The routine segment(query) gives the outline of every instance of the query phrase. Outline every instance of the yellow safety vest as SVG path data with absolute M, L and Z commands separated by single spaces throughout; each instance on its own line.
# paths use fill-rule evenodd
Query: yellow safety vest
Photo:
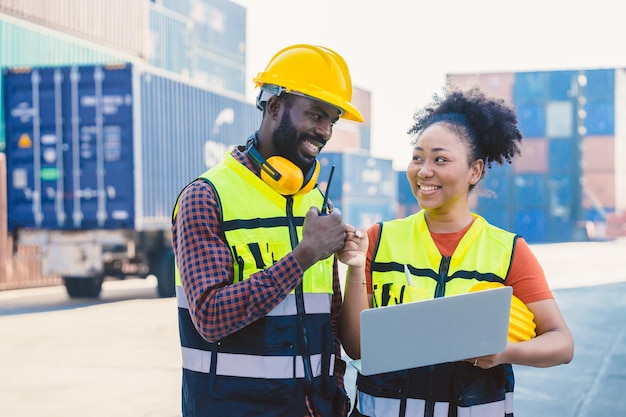
M 481 281 L 504 282 L 510 267 L 516 235 L 491 225 L 478 215 L 474 214 L 475 220 L 461 240 L 451 257 L 442 257 L 431 236 L 424 218 L 424 210 L 405 218 L 381 223 L 380 234 L 371 268 L 375 306 L 381 306 L 464 293 L 468 292 L 473 285 Z

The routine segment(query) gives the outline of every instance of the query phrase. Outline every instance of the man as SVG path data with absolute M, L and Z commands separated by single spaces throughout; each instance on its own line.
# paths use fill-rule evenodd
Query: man
M 183 362 L 182 408 L 184 416 L 287 416 L 344 416 L 349 406 L 343 383 L 345 363 L 341 360 L 336 321 L 340 312 L 341 296 L 335 253 L 343 247 L 347 232 L 354 232 L 354 227 L 343 224 L 340 210 L 322 211 L 323 196 L 316 184 L 319 167 L 316 157 L 331 136 L 334 123 L 341 117 L 362 122 L 362 115 L 351 105 L 352 85 L 347 66 L 342 57 L 328 48 L 306 45 L 293 45 L 278 52 L 254 81 L 260 91 L 256 105 L 264 111 L 261 126 L 247 141 L 246 145 L 235 147 L 221 163 L 207 171 L 182 191 L 174 211 L 172 232 L 178 267 L 177 294 Z

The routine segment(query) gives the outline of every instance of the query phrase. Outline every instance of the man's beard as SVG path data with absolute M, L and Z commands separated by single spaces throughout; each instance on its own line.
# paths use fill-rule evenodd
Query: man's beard
M 302 141 L 309 137 L 320 143 L 326 143 L 323 139 L 305 133 L 299 136 L 297 130 L 292 122 L 288 112 L 284 112 L 279 125 L 272 135 L 273 144 L 276 150 L 278 155 L 288 159 L 301 169 L 305 176 L 314 164 L 314 159 L 304 158 L 298 153 L 298 148 Z

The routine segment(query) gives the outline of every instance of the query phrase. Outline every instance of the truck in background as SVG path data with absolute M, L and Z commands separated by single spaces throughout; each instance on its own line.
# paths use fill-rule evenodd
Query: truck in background
M 119 278 L 157 276 L 159 297 L 174 296 L 174 256 L 171 245 L 171 213 L 179 191 L 206 169 L 218 163 L 233 145 L 242 143 L 259 125 L 261 114 L 255 106 L 236 95 L 213 91 L 151 67 L 122 63 L 115 65 L 101 65 L 2 69 L 6 133 L 8 228 L 16 242 L 39 245 L 43 274 L 62 276 L 69 297 L 99 297 L 104 277 Z

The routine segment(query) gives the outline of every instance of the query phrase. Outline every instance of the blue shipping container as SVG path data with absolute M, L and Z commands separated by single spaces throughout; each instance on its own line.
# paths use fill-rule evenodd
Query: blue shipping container
M 615 69 L 597 69 L 595 70 L 586 70 L 585 75 L 587 82 L 583 92 L 588 101 L 606 101 L 613 102 L 615 99 Z
M 572 86 L 576 81 L 578 73 L 577 71 L 554 71 L 549 73 L 549 100 L 570 100 L 572 97 Z
M 546 205 L 546 174 L 538 174 L 528 173 L 515 175 L 513 182 L 515 193 L 515 207 L 519 208 L 542 207 Z
M 519 129 L 524 137 L 544 137 L 546 134 L 546 116 L 545 103 L 538 104 L 520 104 L 516 106 L 517 110 Z
M 580 152 L 578 146 L 578 142 L 573 138 L 559 138 L 557 139 L 550 139 L 548 143 L 548 166 L 550 174 L 562 174 L 575 173 L 579 169 L 576 165 L 580 164 L 581 158 Z
M 615 104 L 611 101 L 588 101 L 585 105 L 586 119 L 585 118 L 586 135 L 615 135 Z
M 329 199 L 336 201 L 347 197 L 368 198 L 386 198 L 390 201 L 397 201 L 397 175 L 392 166 L 392 160 L 376 158 L 364 153 L 347 153 L 323 152 L 319 155 L 320 171 L 319 183 L 322 190 L 326 190 L 326 183 L 334 164 L 335 168 L 329 193 Z
M 333 203 L 341 209 L 343 219 L 345 223 L 358 227 L 366 228 L 378 222 L 391 220 L 395 218 L 395 210 L 394 201 L 383 198 L 367 198 L 367 199 L 352 197 L 346 197 Z
M 543 103 L 548 100 L 548 87 L 549 77 L 547 72 L 517 72 L 515 75 L 515 79 L 513 87 L 513 100 L 516 105 L 531 103 Z
M 176 79 L 159 75 L 151 69 L 122 65 L 114 67 L 100 66 L 34 68 L 27 71 L 3 71 L 7 145 L 8 221 L 10 230 L 22 227 L 36 227 L 62 230 L 167 228 L 176 196 L 187 183 L 218 162 L 232 145 L 245 143 L 246 137 L 258 127 L 261 115 L 254 105 L 235 98 L 223 96 Z
M 515 213 L 513 232 L 519 234 L 529 243 L 540 243 L 546 241 L 546 214 L 544 208 L 538 208 L 536 209 L 529 209 L 517 210 Z

